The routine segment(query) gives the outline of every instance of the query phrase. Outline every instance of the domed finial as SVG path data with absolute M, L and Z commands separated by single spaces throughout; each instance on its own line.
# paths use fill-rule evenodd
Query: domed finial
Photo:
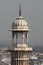
M 19 6 L 19 18 L 21 15 L 21 3 Z

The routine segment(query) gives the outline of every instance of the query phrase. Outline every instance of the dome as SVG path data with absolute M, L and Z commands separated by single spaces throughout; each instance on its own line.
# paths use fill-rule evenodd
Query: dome
M 23 20 L 25 19 L 21 16 L 17 18 L 15 18 L 17 19 L 13 21 L 12 26 L 13 29 L 28 29 L 28 25 L 26 21 L 27 20 Z

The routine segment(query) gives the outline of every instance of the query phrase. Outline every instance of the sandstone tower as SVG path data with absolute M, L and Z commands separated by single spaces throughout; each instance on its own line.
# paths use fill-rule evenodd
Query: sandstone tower
M 33 48 L 29 47 L 28 42 L 28 33 L 30 30 L 28 26 L 28 24 L 25 19 L 21 16 L 21 6 L 19 6 L 19 17 L 18 17 L 14 20 L 12 24 L 12 28 L 10 30 L 12 33 L 12 44 L 11 48 L 8 49 L 8 50 L 11 54 L 11 65 L 29 65 L 28 60 L 29 62 L 29 53 L 33 50 L 31 49 Z

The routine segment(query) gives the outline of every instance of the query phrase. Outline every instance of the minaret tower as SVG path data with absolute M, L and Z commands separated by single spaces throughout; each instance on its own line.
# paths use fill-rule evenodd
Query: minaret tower
M 29 53 L 33 50 L 31 49 L 33 48 L 29 47 L 28 42 L 28 33 L 30 30 L 27 23 L 23 17 L 21 15 L 21 4 L 19 7 L 19 17 L 16 18 L 16 20 L 14 20 L 12 24 L 12 28 L 10 30 L 12 33 L 12 45 L 9 49 L 8 47 L 8 50 L 11 54 L 11 65 L 29 65 L 28 60 L 29 62 Z

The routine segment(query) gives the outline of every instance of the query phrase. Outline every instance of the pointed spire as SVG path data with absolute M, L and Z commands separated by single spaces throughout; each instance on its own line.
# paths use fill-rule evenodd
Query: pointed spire
M 19 4 L 19 18 L 21 15 L 21 4 Z

